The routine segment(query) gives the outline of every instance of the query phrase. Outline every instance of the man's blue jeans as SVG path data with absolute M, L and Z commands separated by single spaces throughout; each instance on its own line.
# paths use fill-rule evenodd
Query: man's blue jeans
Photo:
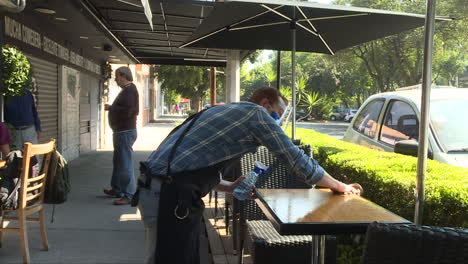
M 113 134 L 113 144 L 114 148 L 113 157 L 113 171 L 112 175 L 111 184 L 112 189 L 116 192 L 118 196 L 125 197 L 131 200 L 136 190 L 136 181 L 134 175 L 133 156 L 132 158 L 133 151 L 132 147 L 136 139 L 137 135 L 137 130 L 125 130 L 127 131 L 115 132 Z

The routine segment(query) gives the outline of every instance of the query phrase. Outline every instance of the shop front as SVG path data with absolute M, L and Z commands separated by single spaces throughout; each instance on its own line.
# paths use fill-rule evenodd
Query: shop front
M 21 51 L 27 58 L 31 65 L 32 75 L 34 82 L 33 91 L 42 128 L 38 142 L 45 142 L 53 138 L 57 139 L 57 149 L 70 161 L 84 154 L 98 149 L 99 135 L 100 100 L 102 83 L 106 80 L 102 70 L 102 58 L 95 58 L 90 54 L 86 54 L 82 45 L 78 42 L 62 38 L 54 25 L 40 19 L 41 14 L 30 16 L 26 13 L 12 14 L 1 15 L 3 32 L 2 36 L 4 45 L 12 46 Z

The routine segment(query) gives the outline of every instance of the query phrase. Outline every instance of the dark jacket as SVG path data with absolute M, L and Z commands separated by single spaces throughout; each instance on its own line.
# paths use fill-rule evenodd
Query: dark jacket
M 139 112 L 139 95 L 136 86 L 131 82 L 127 87 L 123 88 L 113 103 L 110 107 L 108 116 L 109 118 L 109 124 L 111 128 L 114 132 L 136 129 L 136 118 Z
M 26 93 L 20 96 L 16 96 L 12 97 L 6 99 L 4 108 L 5 110 L 5 122 L 10 124 L 15 127 L 30 126 L 34 125 L 37 132 L 41 132 L 41 125 L 32 93 L 28 90 Z

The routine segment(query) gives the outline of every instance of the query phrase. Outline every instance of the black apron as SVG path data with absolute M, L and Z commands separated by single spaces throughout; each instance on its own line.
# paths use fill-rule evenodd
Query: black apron
M 170 164 L 174 156 L 177 147 L 203 111 L 193 117 L 188 119 L 184 123 L 192 120 L 180 137 L 176 141 L 169 155 L 166 175 L 160 177 L 154 176 L 162 179 L 157 226 L 157 239 L 155 255 L 155 263 L 160 264 L 200 264 L 199 245 L 201 223 L 204 208 L 204 204 L 201 198 L 210 192 L 220 181 L 220 175 L 219 171 L 229 162 L 227 161 L 208 167 L 195 170 L 175 173 L 171 173 Z M 173 133 L 183 125 L 183 124 L 175 128 L 169 135 Z
M 163 183 L 161 188 L 158 219 L 157 226 L 157 242 L 155 259 L 155 263 L 160 264 L 196 264 L 200 263 L 199 248 L 199 244 L 201 223 L 204 208 L 204 204 L 201 198 L 207 194 L 215 186 L 219 183 L 219 170 L 216 165 L 194 171 L 184 172 L 173 175 L 173 181 L 170 183 Z

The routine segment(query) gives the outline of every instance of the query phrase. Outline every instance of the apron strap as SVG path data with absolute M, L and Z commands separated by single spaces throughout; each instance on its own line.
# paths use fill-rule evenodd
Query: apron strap
M 188 125 L 176 141 L 171 149 L 171 150 L 168 157 L 168 161 L 166 175 L 168 178 L 171 174 L 171 170 L 170 168 L 173 157 L 174 159 L 175 152 L 177 148 L 185 136 L 189 131 L 195 123 L 196 121 L 201 115 L 205 110 L 204 110 L 188 118 L 180 125 L 173 130 L 171 131 L 169 135 L 171 135 L 178 130 L 184 125 L 189 122 L 190 122 Z

